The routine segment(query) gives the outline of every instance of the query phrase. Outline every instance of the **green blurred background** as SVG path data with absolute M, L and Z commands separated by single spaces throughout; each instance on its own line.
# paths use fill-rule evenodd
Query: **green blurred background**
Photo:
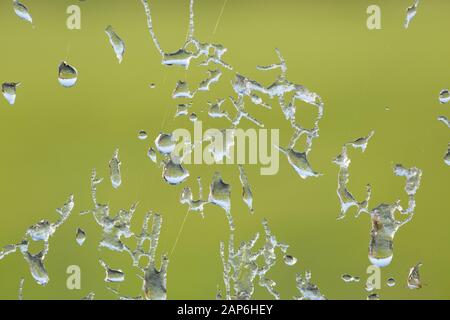
M 363 285 L 366 275 L 370 222 L 366 215 L 354 220 L 353 213 L 338 223 L 339 204 L 336 192 L 338 168 L 330 161 L 338 154 L 343 143 L 367 134 L 372 129 L 377 132 L 365 153 L 352 152 L 350 189 L 360 198 L 364 195 L 364 185 L 370 181 L 374 190 L 372 207 L 382 202 L 405 201 L 404 180 L 393 175 L 392 166 L 397 163 L 424 169 L 422 185 L 418 193 L 416 217 L 399 231 L 395 240 L 395 256 L 392 265 L 382 270 L 383 288 L 379 293 L 383 299 L 449 299 L 450 295 L 449 169 L 442 160 L 449 140 L 449 130 L 435 119 L 441 114 L 449 116 L 449 107 L 438 103 L 438 91 L 450 85 L 449 65 L 450 45 L 445 39 L 449 26 L 450 2 L 443 0 L 423 2 L 409 30 L 403 28 L 406 9 L 412 1 L 293 0 L 289 1 L 228 0 L 216 32 L 213 31 L 223 6 L 224 0 L 198 0 L 195 5 L 196 39 L 222 44 L 229 49 L 224 59 L 239 72 L 266 85 L 271 83 L 279 72 L 257 72 L 255 65 L 278 62 L 273 48 L 279 47 L 288 62 L 289 79 L 319 93 L 325 101 L 325 116 L 310 156 L 313 167 L 325 175 L 319 179 L 301 180 L 282 156 L 278 176 L 260 176 L 258 166 L 245 166 L 255 197 L 255 214 L 251 216 L 241 199 L 237 168 L 233 166 L 189 166 L 191 177 L 201 175 L 207 190 L 214 170 L 221 171 L 225 181 L 233 185 L 232 211 L 237 227 L 237 240 L 246 240 L 262 230 L 261 221 L 266 217 L 278 239 L 291 245 L 290 253 L 300 259 L 295 267 L 287 267 L 281 261 L 270 274 L 284 300 L 296 296 L 295 273 L 312 270 L 313 280 L 329 299 L 366 299 Z M 147 158 L 146 151 L 158 133 L 192 125 L 186 118 L 173 119 L 176 103 L 170 96 L 177 80 L 184 79 L 193 84 L 205 77 L 206 68 L 193 64 L 189 71 L 163 66 L 149 35 L 142 6 L 139 0 L 25 1 L 33 17 L 36 29 L 14 15 L 11 1 L 0 0 L 0 28 L 2 32 L 2 48 L 0 52 L 0 82 L 21 81 L 16 103 L 12 108 L 0 97 L 0 137 L 2 150 L 0 160 L 0 246 L 19 241 L 27 228 L 41 219 L 56 220 L 56 209 L 73 193 L 76 203 L 73 215 L 52 238 L 46 264 L 51 280 L 45 288 L 36 285 L 21 254 L 11 255 L 0 262 L 0 299 L 16 299 L 20 277 L 25 276 L 24 299 L 79 299 L 92 290 L 100 300 L 117 298 L 105 288 L 104 271 L 97 261 L 99 257 L 126 272 L 126 281 L 119 288 L 123 295 L 139 296 L 141 284 L 128 256 L 96 249 L 102 233 L 91 216 L 80 216 L 78 212 L 91 208 L 89 173 L 96 167 L 99 175 L 108 178 L 108 162 L 115 148 L 119 146 L 124 185 L 115 191 L 107 179 L 99 188 L 99 201 L 109 202 L 113 212 L 140 201 L 132 227 L 139 232 L 145 211 L 152 209 L 163 214 L 164 221 L 159 248 L 160 254 L 171 250 L 187 209 L 178 202 L 182 186 L 169 186 L 161 179 L 161 170 Z M 208 206 L 204 219 L 195 214 L 189 215 L 177 247 L 169 259 L 168 299 L 214 299 L 217 285 L 222 285 L 222 267 L 219 255 L 219 242 L 228 239 L 227 223 L 222 209 Z M 188 0 L 152 0 L 151 4 L 156 32 L 164 51 L 175 51 L 184 43 L 188 21 Z M 192 108 L 209 127 L 224 127 L 227 123 L 206 118 L 206 101 L 232 94 L 230 83 L 233 73 L 225 72 L 222 81 L 208 93 L 198 95 Z M 286 144 L 293 133 L 276 103 L 271 112 L 248 104 L 249 110 L 269 128 L 279 128 L 282 144 Z M 79 69 L 79 81 L 75 88 L 65 89 L 57 83 L 57 65 L 64 59 Z M 103 30 L 110 23 L 126 43 L 124 62 L 119 65 Z M 423 262 L 422 275 L 425 287 L 418 291 L 407 290 L 406 281 L 409 268 L 419 261 Z M 366 26 L 366 8 L 376 3 L 382 8 L 382 30 L 369 31 Z M 71 3 L 81 6 L 82 30 L 68 30 L 66 9 Z M 68 265 L 80 265 L 82 273 L 82 289 L 70 291 L 66 287 Z M 79 226 L 89 235 L 83 248 L 75 243 L 75 232 Z M 360 284 L 346 284 L 340 279 L 343 273 L 361 276 L 363 280 Z M 302 104 L 297 113 L 311 120 L 314 109 Z M 137 132 L 143 128 L 149 133 L 148 141 L 137 140 Z M 384 281 L 391 276 L 398 280 L 395 288 L 387 288 Z M 254 298 L 272 298 L 262 289 L 257 287 Z M 195 178 L 186 183 L 196 189 Z

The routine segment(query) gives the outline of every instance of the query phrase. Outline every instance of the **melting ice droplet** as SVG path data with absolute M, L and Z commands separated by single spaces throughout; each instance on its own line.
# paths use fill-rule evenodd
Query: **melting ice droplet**
M 9 103 L 10 105 L 14 105 L 16 98 L 16 88 L 21 84 L 12 82 L 10 83 L 3 83 L 2 86 L 2 93 L 5 98 Z
M 405 23 L 404 25 L 407 30 L 411 22 L 416 15 L 417 13 L 417 9 L 419 4 L 419 0 L 416 0 L 414 4 L 410 7 L 407 8 Z
M 112 27 L 113 26 L 108 25 L 110 26 L 106 27 L 105 32 L 107 35 L 119 62 L 120 63 L 122 62 L 124 53 L 125 53 L 125 44 L 123 40 L 116 34 Z
M 83 245 L 86 239 L 86 235 L 85 231 L 80 228 L 77 229 L 76 238 L 76 242 L 81 246 Z
M 101 265 L 105 270 L 105 274 L 106 273 L 104 281 L 107 282 L 122 282 L 125 280 L 125 276 L 122 270 L 116 270 L 109 267 L 104 261 L 100 259 L 99 261 Z
M 445 104 L 449 102 L 450 102 L 450 91 L 447 89 L 442 89 L 439 95 L 439 100 L 441 104 Z
M 422 263 L 419 263 L 410 269 L 408 276 L 407 284 L 409 289 L 413 290 L 422 288 L 422 285 L 421 278 L 419 270 L 422 265 Z
M 72 87 L 76 84 L 78 77 L 78 71 L 72 66 L 67 63 L 67 62 L 63 61 L 59 66 L 58 71 L 58 80 L 62 86 L 68 88 Z
M 17 0 L 14 0 L 13 3 L 13 7 L 14 11 L 18 17 L 30 23 L 32 23 L 32 18 L 30 13 L 29 12 L 28 8 Z
M 121 172 L 120 167 L 121 167 L 121 163 L 118 156 L 119 150 L 120 149 L 116 149 L 113 155 L 113 157 L 109 162 L 110 173 L 110 177 L 112 185 L 115 189 L 119 188 L 122 182 L 121 176 Z

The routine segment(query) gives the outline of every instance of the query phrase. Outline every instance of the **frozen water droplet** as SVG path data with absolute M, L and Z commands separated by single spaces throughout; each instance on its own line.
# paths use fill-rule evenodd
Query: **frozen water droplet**
M 311 283 L 311 274 L 310 272 L 306 272 L 304 276 L 298 274 L 296 278 L 297 285 L 297 289 L 301 292 L 301 297 L 296 298 L 299 300 L 326 300 L 325 296 L 322 295 L 319 289 L 315 284 Z
M 408 7 L 406 13 L 406 17 L 404 25 L 405 29 L 408 29 L 409 26 L 414 17 L 415 17 L 417 13 L 417 9 L 419 4 L 419 0 L 415 0 L 415 2 L 412 6 Z
M 368 143 L 375 133 L 374 131 L 371 131 L 369 135 L 366 137 L 359 138 L 356 140 L 352 142 L 347 143 L 347 145 L 351 146 L 355 149 L 359 149 L 358 148 L 362 150 L 364 153 L 367 147 Z
M 242 196 L 243 200 L 246 204 L 252 213 L 253 213 L 253 196 L 249 182 L 246 174 L 242 165 L 238 165 L 240 175 L 240 179 L 242 186 Z
M 313 170 L 308 161 L 306 153 L 296 151 L 290 148 L 286 149 L 282 148 L 278 146 L 277 147 L 280 151 L 287 156 L 288 161 L 293 168 L 302 179 L 306 179 L 310 177 L 317 177 L 321 176 L 321 174 Z
M 196 113 L 191 113 L 189 117 L 189 120 L 192 122 L 194 122 L 198 120 L 198 117 Z
M 146 140 L 148 137 L 148 135 L 146 131 L 142 130 L 141 129 L 138 133 L 138 139 L 141 140 Z
M 447 89 L 442 89 L 439 95 L 439 100 L 441 104 L 445 104 L 449 102 L 450 102 L 450 91 Z
M 157 156 L 156 151 L 152 148 L 154 147 L 150 147 L 147 153 L 148 157 L 155 163 L 157 163 Z
M 125 274 L 120 270 L 111 269 L 104 261 L 100 259 L 99 262 L 101 265 L 105 270 L 105 277 L 104 281 L 107 282 L 115 282 L 113 283 L 119 282 L 123 282 L 125 279 Z
M 109 162 L 110 174 L 110 178 L 113 188 L 118 189 L 122 183 L 121 172 L 120 166 L 121 168 L 121 163 L 118 156 L 119 152 L 119 149 L 116 149 L 111 160 Z
M 16 97 L 16 88 L 21 84 L 12 82 L 10 83 L 3 83 L 2 86 L 2 93 L 4 97 L 8 102 L 11 106 L 12 105 L 15 103 Z
M 191 104 L 178 104 L 177 106 L 177 110 L 175 116 L 176 117 L 184 116 L 188 115 L 189 111 L 189 109 L 191 106 Z
M 182 98 L 192 99 L 194 96 L 195 95 L 195 91 L 193 92 L 191 92 L 187 83 L 187 82 L 182 81 L 178 81 L 177 85 L 172 94 L 172 97 L 173 99 Z
M 284 261 L 286 265 L 290 266 L 294 266 L 297 262 L 297 258 L 294 257 L 290 255 L 285 255 L 284 257 Z
M 67 63 L 67 62 L 63 61 L 59 66 L 58 71 L 58 79 L 60 83 L 63 87 L 69 88 L 74 86 L 76 84 L 78 77 L 78 71 L 72 66 Z
M 345 275 L 341 275 L 343 276 L 341 277 L 344 282 L 348 283 L 353 281 L 353 276 L 352 276 L 349 274 L 343 274 Z
M 373 300 L 377 301 L 375 300 L 380 300 L 380 298 L 379 294 L 375 293 L 368 295 L 367 300 Z
M 189 177 L 189 173 L 182 165 L 179 159 L 173 156 L 169 159 L 164 161 L 163 172 L 163 179 L 168 183 L 171 185 L 177 185 L 182 183 Z
M 14 11 L 18 17 L 30 23 L 32 23 L 32 18 L 30 13 L 27 7 L 21 3 L 17 0 L 14 0 L 13 3 L 13 7 Z
M 230 213 L 231 207 L 231 186 L 223 181 L 220 173 L 216 172 L 213 177 L 213 179 L 210 187 L 209 202 L 210 202 L 224 209 L 228 213 Z
M 209 91 L 211 85 L 219 81 L 222 74 L 223 73 L 219 70 L 218 69 L 214 70 L 208 70 L 209 77 L 201 82 L 197 90 L 200 91 Z
M 390 287 L 394 287 L 396 284 L 396 282 L 394 278 L 389 278 L 387 281 L 387 286 Z
M 113 48 L 117 58 L 120 64 L 122 62 L 124 53 L 125 53 L 125 44 L 123 40 L 116 34 L 112 27 L 110 25 L 106 27 L 105 31 Z
M 421 289 L 422 287 L 421 277 L 420 274 L 419 270 L 422 265 L 422 263 L 419 263 L 410 269 L 408 276 L 407 282 L 408 288 L 412 290 L 417 289 Z
M 81 246 L 83 245 L 86 239 L 86 235 L 85 231 L 80 228 L 77 229 L 76 238 L 76 242 Z
M 150 83 L 149 87 L 151 88 L 149 89 L 155 89 L 156 88 L 156 84 L 154 83 Z
M 156 137 L 155 144 L 156 148 L 161 154 L 166 155 L 170 154 L 174 151 L 176 146 L 176 142 L 173 137 L 172 134 L 160 133 L 157 138 Z
M 197 178 L 199 190 L 199 196 L 198 200 L 194 200 L 192 191 L 190 187 L 184 188 L 181 194 L 180 199 L 180 203 L 189 205 L 189 211 L 199 212 L 203 215 L 204 205 L 208 203 L 207 202 L 203 200 L 203 189 L 200 176 Z

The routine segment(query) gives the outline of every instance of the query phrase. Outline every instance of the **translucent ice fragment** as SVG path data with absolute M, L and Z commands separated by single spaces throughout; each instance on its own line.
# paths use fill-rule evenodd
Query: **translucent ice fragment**
M 172 156 L 168 158 L 170 159 L 165 160 L 163 166 L 163 178 L 168 184 L 173 185 L 177 185 L 183 183 L 189 176 L 189 172 L 182 166 L 181 162 L 177 157 L 173 156 Z
M 284 261 L 286 265 L 290 266 L 294 266 L 297 262 L 297 258 L 294 257 L 290 255 L 285 255 L 284 257 Z
M 121 271 L 123 270 L 116 270 L 109 267 L 104 261 L 100 259 L 99 262 L 101 266 L 105 269 L 105 277 L 104 281 L 107 282 L 123 282 L 125 279 L 125 274 Z
M 242 165 L 239 165 L 239 171 L 240 175 L 239 175 L 242 186 L 242 194 L 243 200 L 246 204 L 252 213 L 253 213 L 253 196 L 249 182 L 246 174 Z
M 447 117 L 443 116 L 439 116 L 438 119 L 440 121 L 445 124 L 449 129 L 450 127 L 450 121 Z
M 321 174 L 313 170 L 311 166 L 308 161 L 306 153 L 302 152 L 295 151 L 294 149 L 290 148 L 285 149 L 279 146 L 276 146 L 282 153 L 286 155 L 288 161 L 293 168 L 302 179 L 306 179 L 310 177 L 317 177 L 321 176 Z
M 77 229 L 76 238 L 76 242 L 81 246 L 83 245 L 86 239 L 86 235 L 85 231 L 80 228 Z
M 420 274 L 419 270 L 422 265 L 422 263 L 419 263 L 410 269 L 408 276 L 407 282 L 408 288 L 413 290 L 416 289 L 421 289 L 422 287 L 421 277 Z
M 123 40 L 116 34 L 112 27 L 110 25 L 106 27 L 105 31 L 113 48 L 114 51 L 119 62 L 120 63 L 122 62 L 124 53 L 125 53 L 125 44 Z
M 231 118 L 230 117 L 227 112 L 222 110 L 221 108 L 222 104 L 226 101 L 224 99 L 220 99 L 216 102 L 214 103 L 208 102 L 209 107 L 208 114 L 211 118 L 225 118 L 232 122 Z
M 147 132 L 144 130 L 140 130 L 138 133 L 138 139 L 141 140 L 146 140 L 148 136 Z
M 311 283 L 311 273 L 307 271 L 304 276 L 300 274 L 297 275 L 296 280 L 297 284 L 297 288 L 300 292 L 301 296 L 296 298 L 296 299 L 301 300 L 326 300 L 325 296 L 322 295 L 319 289 L 315 284 Z
M 59 66 L 58 71 L 58 80 L 60 84 L 64 87 L 68 88 L 72 87 L 76 84 L 78 77 L 78 71 L 72 66 L 67 63 L 67 62 L 63 61 Z
M 202 81 L 199 86 L 197 90 L 200 91 L 209 91 L 211 85 L 218 82 L 219 81 L 222 74 L 222 72 L 218 69 L 214 70 L 208 70 L 208 78 Z
M 175 116 L 175 117 L 186 116 L 189 114 L 189 110 L 191 106 L 191 104 L 178 104 L 177 106 L 177 110 Z
M 187 204 L 189 207 L 189 211 L 198 212 L 203 215 L 204 205 L 207 204 L 207 201 L 203 200 L 203 189 L 200 176 L 197 178 L 199 189 L 199 196 L 198 200 L 194 200 L 192 191 L 190 187 L 184 188 L 181 194 L 180 199 L 180 203 L 183 204 Z
M 95 294 L 94 292 L 90 292 L 90 293 L 81 299 L 82 300 L 94 300 L 95 298 Z
M 449 102 L 450 102 L 450 91 L 447 89 L 443 89 L 439 94 L 439 100 L 441 104 L 445 104 Z
M 32 17 L 27 7 L 21 3 L 17 0 L 13 0 L 13 7 L 14 11 L 18 17 L 30 23 L 32 23 Z
M 416 15 L 417 13 L 417 9 L 419 4 L 419 0 L 415 0 L 415 3 L 411 6 L 407 8 L 406 13 L 406 17 L 404 25 L 405 29 L 409 29 L 408 28 L 411 22 Z
M 358 148 L 362 150 L 362 152 L 365 152 L 366 149 L 369 141 L 373 136 L 375 132 L 373 131 L 371 131 L 369 135 L 366 137 L 359 138 L 356 140 L 352 142 L 347 143 L 347 145 L 349 145 L 356 149 L 358 149 Z
M 118 189 L 122 183 L 121 172 L 120 166 L 121 168 L 121 162 L 119 159 L 119 149 L 115 149 L 112 159 L 109 161 L 110 177 L 110 178 L 113 188 Z
M 155 164 L 157 161 L 157 156 L 156 151 L 152 148 L 154 147 L 150 147 L 147 153 L 147 154 L 151 161 L 153 161 Z
M 11 106 L 12 105 L 15 103 L 16 97 L 16 88 L 21 84 L 12 82 L 10 83 L 3 83 L 2 86 L 2 93 L 4 97 L 8 102 Z
M 193 92 L 191 92 L 187 83 L 187 82 L 182 81 L 178 81 L 177 85 L 172 94 L 172 97 L 173 99 L 182 98 L 192 99 L 194 96 L 195 95 L 195 91 Z
M 223 181 L 220 173 L 216 172 L 213 177 L 213 179 L 210 188 L 209 198 L 209 202 L 214 204 L 224 209 L 229 214 L 231 210 L 231 186 Z
M 172 134 L 160 133 L 156 139 L 155 142 L 156 149 L 162 154 L 165 155 L 171 154 L 175 149 L 176 145 L 176 142 Z
M 394 278 L 389 278 L 386 283 L 388 287 L 394 287 L 396 284 L 396 282 Z

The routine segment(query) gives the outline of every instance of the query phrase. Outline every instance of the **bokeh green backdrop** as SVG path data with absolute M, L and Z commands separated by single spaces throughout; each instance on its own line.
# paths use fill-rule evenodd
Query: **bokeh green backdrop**
M 279 239 L 291 245 L 290 252 L 300 260 L 294 268 L 279 264 L 271 273 L 284 300 L 296 296 L 295 273 L 312 269 L 314 281 L 329 299 L 365 299 L 363 284 L 346 284 L 339 278 L 344 272 L 365 277 L 370 225 L 369 217 L 353 218 L 352 214 L 338 223 L 339 202 L 336 195 L 337 169 L 331 162 L 344 142 L 365 135 L 372 129 L 377 132 L 366 153 L 353 152 L 350 187 L 357 196 L 363 196 L 365 183 L 372 183 L 374 191 L 372 205 L 406 198 L 403 191 L 404 181 L 391 173 L 396 162 L 423 169 L 423 182 L 417 196 L 417 207 L 415 219 L 399 231 L 395 240 L 395 256 L 392 265 L 382 271 L 383 285 L 389 276 L 397 279 L 397 287 L 381 289 L 381 297 L 387 299 L 413 299 L 450 298 L 449 170 L 442 160 L 449 141 L 449 130 L 435 119 L 440 114 L 449 115 L 450 108 L 439 104 L 437 98 L 440 89 L 450 86 L 450 46 L 446 40 L 450 2 L 443 0 L 423 2 L 409 30 L 403 28 L 406 8 L 412 1 L 294 0 L 290 1 L 228 0 L 215 35 L 214 31 L 224 0 L 198 0 L 195 5 L 196 38 L 222 44 L 229 49 L 224 58 L 238 71 L 267 85 L 276 78 L 277 72 L 263 73 L 255 69 L 255 65 L 276 62 L 275 47 L 280 48 L 288 63 L 290 79 L 319 93 L 325 101 L 325 116 L 320 126 L 321 132 L 310 155 L 311 164 L 325 175 L 319 179 L 300 180 L 283 157 L 278 176 L 259 176 L 259 166 L 245 166 L 255 195 L 255 214 L 251 216 L 241 199 L 237 168 L 233 166 L 190 166 L 191 176 L 202 175 L 206 190 L 214 171 L 220 170 L 225 180 L 233 185 L 233 215 L 236 222 L 238 240 L 246 240 L 262 228 L 260 223 L 264 216 Z M 206 68 L 193 65 L 190 71 L 162 66 L 147 29 L 142 5 L 139 0 L 26 1 L 36 24 L 35 29 L 14 15 L 11 1 L 0 0 L 0 26 L 2 42 L 0 53 L 0 81 L 21 81 L 16 104 L 11 108 L 3 98 L 0 102 L 0 222 L 0 245 L 18 242 L 29 226 L 44 218 L 53 221 L 57 218 L 55 208 L 63 204 L 70 192 L 75 195 L 76 206 L 73 215 L 52 238 L 46 263 L 51 279 L 45 288 L 35 284 L 21 255 L 11 255 L 0 262 L 0 299 L 16 299 L 20 277 L 25 276 L 24 299 L 79 299 L 92 290 L 98 298 L 117 298 L 105 287 L 103 270 L 97 260 L 102 256 L 112 267 L 124 269 L 127 279 L 119 288 L 124 295 L 140 295 L 140 282 L 128 256 L 96 250 L 102 233 L 91 217 L 77 214 L 91 206 L 89 177 L 94 166 L 101 176 L 108 178 L 108 162 L 115 147 L 119 147 L 123 171 L 123 186 L 115 192 L 107 180 L 99 189 L 99 199 L 110 204 L 114 212 L 139 200 L 139 208 L 133 223 L 135 231 L 139 230 L 145 211 L 152 209 L 164 215 L 164 222 L 159 248 L 160 253 L 171 250 L 187 209 L 177 202 L 182 186 L 170 187 L 161 180 L 161 170 L 146 158 L 146 151 L 159 132 L 192 126 L 187 119 L 173 119 L 176 102 L 170 98 L 176 81 L 182 79 L 195 83 L 204 77 Z M 218 243 L 229 238 L 223 210 L 208 206 L 204 219 L 194 214 L 189 216 L 177 247 L 171 256 L 168 277 L 168 299 L 212 299 L 223 279 Z M 150 0 L 156 32 L 164 50 L 175 51 L 185 41 L 188 19 L 188 1 L 174 0 Z M 195 101 L 193 109 L 209 126 L 223 127 L 227 123 L 206 119 L 206 101 L 232 94 L 229 82 L 233 74 L 228 73 L 221 83 Z M 249 109 L 270 128 L 280 129 L 282 143 L 286 144 L 292 132 L 276 104 L 271 112 L 249 105 Z M 64 89 L 57 83 L 57 66 L 64 59 L 78 68 L 80 76 L 76 88 Z M 127 49 L 123 63 L 119 65 L 103 30 L 110 23 L 125 41 Z M 405 288 L 408 269 L 419 261 L 423 262 L 422 274 L 425 287 L 418 292 Z M 382 10 L 382 30 L 369 31 L 366 27 L 366 10 L 369 4 L 378 4 Z M 82 290 L 66 290 L 66 267 L 74 264 L 82 268 Z M 66 9 L 71 3 L 81 6 L 82 21 L 81 30 L 68 30 Z M 79 247 L 74 240 L 76 227 L 83 227 L 88 236 L 85 246 Z M 148 130 L 151 139 L 140 142 L 136 136 L 139 129 Z M 258 287 L 254 298 L 271 298 L 266 292 Z M 309 119 L 312 108 L 305 106 L 298 114 Z M 187 183 L 195 187 L 195 178 Z M 148 88 L 154 81 L 156 89 Z

